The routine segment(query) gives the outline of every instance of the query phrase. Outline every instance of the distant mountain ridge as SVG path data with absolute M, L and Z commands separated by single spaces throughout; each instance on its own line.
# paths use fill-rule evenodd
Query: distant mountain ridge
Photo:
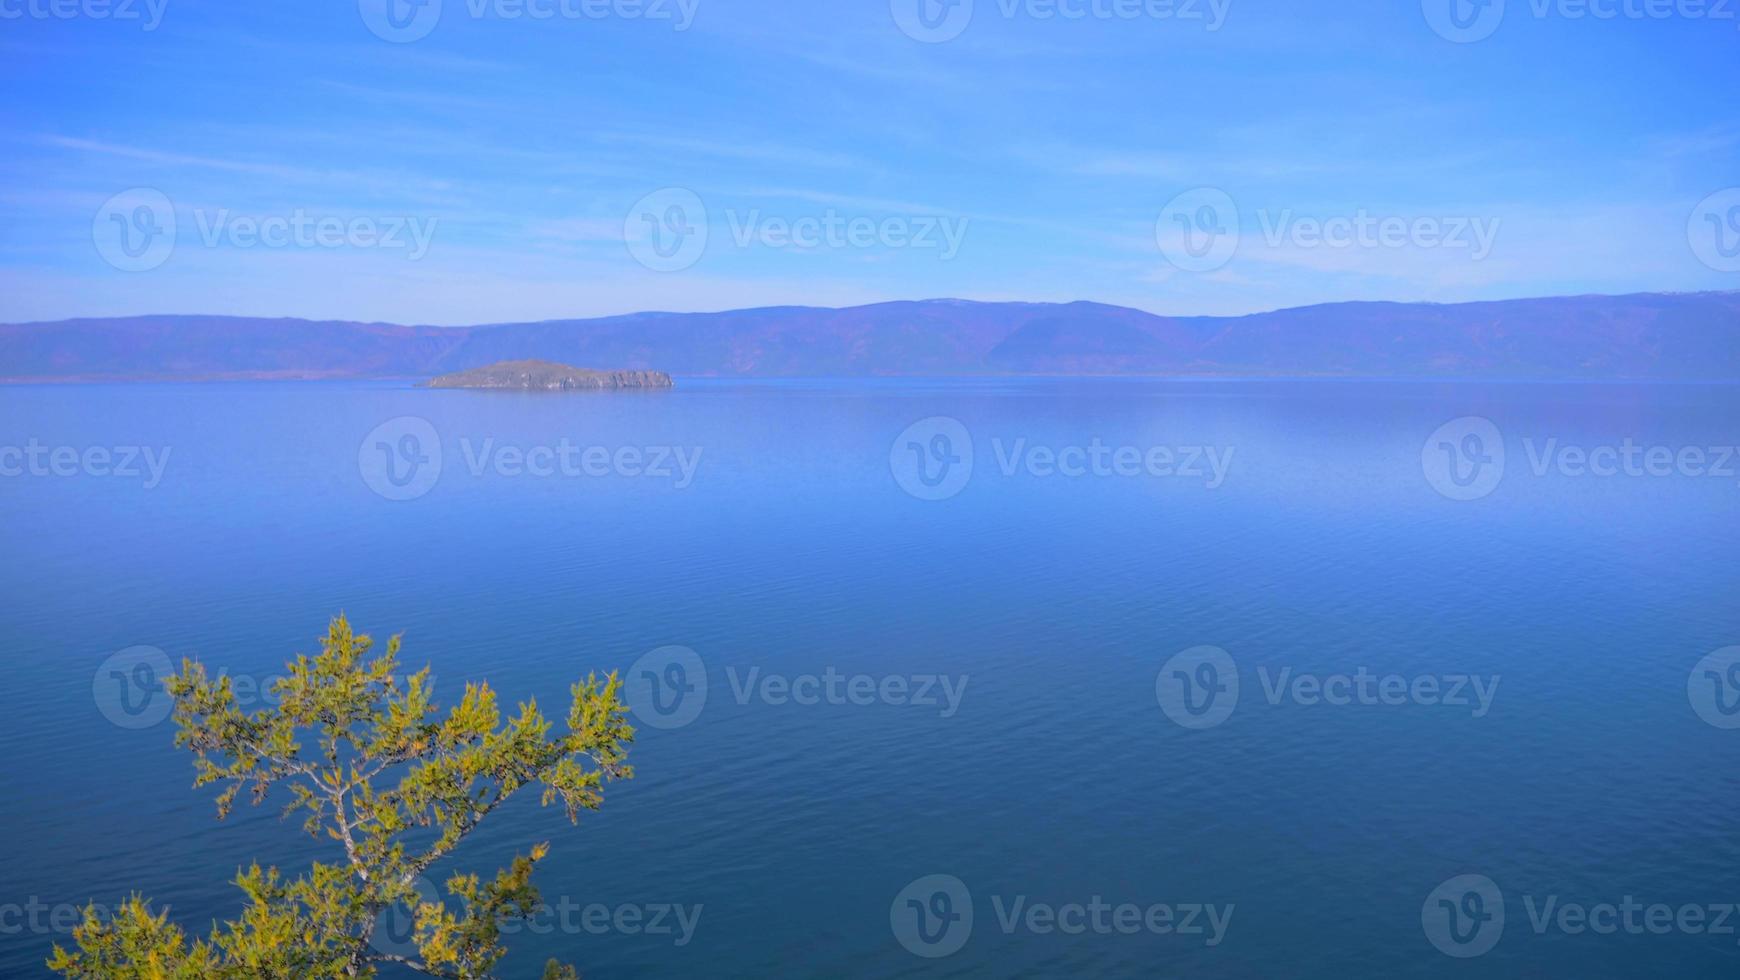
M 1167 317 L 1105 304 L 990 303 L 956 300 L 904 301 L 846 308 L 778 307 L 710 313 L 644 313 L 589 319 L 447 327 L 214 316 L 151 316 L 0 325 L 0 378 L 8 381 L 425 378 L 505 361 L 534 359 L 619 370 L 658 370 L 681 376 L 1119 375 L 1401 377 L 1740 381 L 1740 292 L 1565 297 L 1452 304 L 1349 302 L 1234 317 Z

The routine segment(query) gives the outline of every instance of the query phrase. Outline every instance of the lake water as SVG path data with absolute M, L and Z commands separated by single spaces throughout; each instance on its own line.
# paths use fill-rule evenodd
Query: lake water
M 1740 391 L 1736 388 L 1382 383 L 936 380 L 750 383 L 682 381 L 676 391 L 562 396 L 420 390 L 394 383 L 0 387 L 0 445 L 38 453 L 1 455 L 0 641 L 9 680 L 0 717 L 0 975 L 37 975 L 72 906 L 145 892 L 197 934 L 241 907 L 231 876 L 254 858 L 293 871 L 338 854 L 266 805 L 218 822 L 147 681 L 155 657 L 194 656 L 249 683 L 272 677 L 340 611 L 377 637 L 403 631 L 405 662 L 432 664 L 445 704 L 471 679 L 560 714 L 567 685 L 590 671 L 634 669 L 637 773 L 576 829 L 529 797 L 494 817 L 441 871 L 494 869 L 537 840 L 553 845 L 538 877 L 551 914 L 515 937 L 505 976 L 530 976 L 554 954 L 591 977 L 760 976 L 1733 976 L 1739 959 L 1740 794 L 1740 532 L 1740 459 Z

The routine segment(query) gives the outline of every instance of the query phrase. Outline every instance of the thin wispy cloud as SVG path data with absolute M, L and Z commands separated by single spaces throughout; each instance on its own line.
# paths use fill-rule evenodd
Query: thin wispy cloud
M 592 138 L 604 145 L 627 148 L 642 152 L 728 159 L 789 166 L 828 169 L 856 169 L 868 166 L 868 162 L 847 154 L 779 144 L 775 142 L 750 140 L 728 141 L 701 137 L 619 132 L 594 133 Z

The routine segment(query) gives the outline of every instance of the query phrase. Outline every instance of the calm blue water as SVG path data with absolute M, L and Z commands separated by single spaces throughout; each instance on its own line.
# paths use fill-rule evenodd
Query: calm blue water
M 676 644 L 700 657 L 708 694 L 690 725 L 641 729 L 631 757 L 639 771 L 576 829 L 529 798 L 495 816 L 443 870 L 491 871 L 535 840 L 553 844 L 538 880 L 551 904 L 702 907 L 689 941 L 628 927 L 513 936 L 506 976 L 530 976 L 550 954 L 575 961 L 588 976 L 1731 976 L 1740 965 L 1740 914 L 1722 936 L 1688 928 L 1574 931 L 1555 918 L 1564 905 L 1722 906 L 1740 901 L 1740 731 L 1717 727 L 1734 703 L 1726 664 L 1699 680 L 1699 658 L 1740 642 L 1740 476 L 1574 476 L 1530 465 L 1543 446 L 1719 447 L 1740 442 L 1740 392 L 1733 388 L 1126 381 L 692 383 L 671 392 L 567 397 L 420 391 L 396 383 L 0 388 L 0 446 L 168 447 L 163 477 L 1 476 L 0 648 L 8 680 L 0 720 L 0 975 L 36 975 L 57 934 L 52 909 L 144 891 L 196 933 L 240 908 L 230 877 L 252 858 L 293 870 L 337 854 L 264 806 L 219 822 L 166 724 L 128 729 L 126 708 L 93 694 L 93 675 L 116 652 L 144 644 L 249 678 L 269 677 L 341 610 L 377 636 L 403 631 L 407 663 L 431 663 L 446 701 L 470 678 L 559 712 L 569 682 Z M 699 447 L 692 484 L 662 477 L 471 474 L 479 448 L 559 446 Z M 1212 448 L 1232 456 L 1219 487 L 1200 477 L 1003 474 L 1011 447 L 1091 445 Z M 750 672 L 787 681 L 831 670 L 846 677 L 967 679 L 956 705 L 813 703 L 736 692 Z M 1218 940 L 1147 927 L 1066 934 L 1000 916 L 1021 896 L 1026 908 L 1089 904 L 1233 909 Z M 1498 685 L 1487 704 L 1327 704 L 1268 690 L 1282 671 L 1322 680 L 1361 671 L 1406 685 L 1471 676 Z M 440 444 L 441 477 L 413 500 L 389 501 L 366 483 L 358 453 L 371 429 L 405 415 L 426 420 Z M 1487 418 L 1505 444 L 1504 478 L 1477 500 L 1435 491 L 1421 448 L 1446 421 Z M 1501 891 L 1506 921 L 1488 953 L 1456 959 L 1436 949 L 1421 910 L 1442 883 L 1481 874 Z M 1224 649 L 1241 687 L 1231 714 L 1212 727 L 1186 728 L 1161 708 L 1176 654 L 1203 645 Z M 952 955 L 921 958 L 901 943 L 891 921 L 935 905 L 928 875 L 958 878 L 974 921 L 925 920 Z M 895 478 L 908 425 L 936 416 L 962 426 L 916 430 L 928 477 L 953 490 L 938 458 L 971 456 L 972 477 L 947 500 L 919 500 Z M 1446 436 L 1463 476 L 1494 446 Z M 403 423 L 374 440 L 402 450 Z

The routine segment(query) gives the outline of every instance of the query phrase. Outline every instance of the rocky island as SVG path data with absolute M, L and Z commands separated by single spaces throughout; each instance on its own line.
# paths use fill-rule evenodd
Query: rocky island
M 604 371 L 578 368 L 553 362 L 537 360 L 514 360 L 436 377 L 422 384 L 427 388 L 544 391 L 605 390 L 640 388 L 672 388 L 674 382 L 665 372 L 632 370 Z

